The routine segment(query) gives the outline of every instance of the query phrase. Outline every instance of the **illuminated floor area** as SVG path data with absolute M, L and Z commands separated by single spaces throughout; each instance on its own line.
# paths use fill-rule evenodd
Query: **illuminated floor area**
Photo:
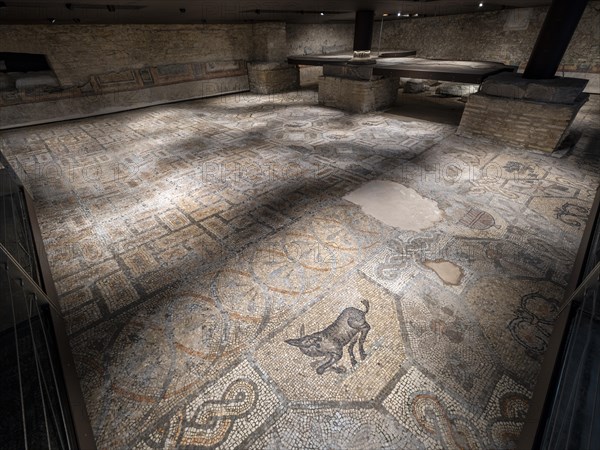
M 226 448 L 341 448 L 345 449 L 414 448 L 512 448 L 521 426 L 600 176 L 599 103 L 596 97 L 580 112 L 573 129 L 579 143 L 561 159 L 458 137 L 453 126 L 381 113 L 353 115 L 317 106 L 315 91 L 273 96 L 241 95 L 168 105 L 101 117 L 3 132 L 0 147 L 34 194 L 40 224 L 70 333 L 71 343 L 97 442 L 101 449 Z

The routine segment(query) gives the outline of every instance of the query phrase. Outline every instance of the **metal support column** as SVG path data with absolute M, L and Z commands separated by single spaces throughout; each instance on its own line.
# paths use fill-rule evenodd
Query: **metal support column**
M 549 79 L 554 78 L 564 54 L 568 46 L 587 4 L 588 0 L 553 0 L 543 24 L 523 75 L 527 79 Z
M 374 17 L 374 10 L 360 10 L 356 12 L 355 21 L 354 40 L 353 51 L 371 51 Z

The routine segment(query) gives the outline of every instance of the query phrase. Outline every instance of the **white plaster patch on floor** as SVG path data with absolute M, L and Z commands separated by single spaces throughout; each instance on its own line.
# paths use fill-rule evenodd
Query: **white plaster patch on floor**
M 435 272 L 444 283 L 452 285 L 458 285 L 464 275 L 462 269 L 457 265 L 449 261 L 442 260 L 436 261 L 428 260 L 424 262 L 424 265 Z
M 416 191 L 401 184 L 389 181 L 375 180 L 363 185 L 343 198 L 360 206 L 365 213 L 374 217 L 387 225 L 405 230 L 418 231 L 429 228 L 442 219 L 442 212 L 435 201 L 422 196 Z

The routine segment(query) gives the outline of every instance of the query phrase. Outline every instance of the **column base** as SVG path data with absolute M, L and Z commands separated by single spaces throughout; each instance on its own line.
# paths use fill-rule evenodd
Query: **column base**
M 252 63 L 248 63 L 248 68 L 249 88 L 252 93 L 263 94 L 271 94 L 299 89 L 299 71 L 296 66 L 285 63 L 275 63 L 256 62 Z
M 521 148 L 546 152 L 552 152 L 558 148 L 567 135 L 569 128 L 582 105 L 587 101 L 590 95 L 582 93 L 587 81 L 569 78 L 559 78 L 548 80 L 525 80 L 518 74 L 511 73 L 489 77 L 482 85 L 480 92 L 470 96 L 457 131 L 459 135 L 470 137 L 482 137 Z
M 365 113 L 385 108 L 391 106 L 396 100 L 399 83 L 399 78 L 384 78 L 373 80 L 360 80 L 336 77 L 323 76 L 319 81 L 319 87 L 318 98 L 319 104 L 340 109 L 351 112 L 360 113 Z
M 399 84 L 399 77 L 389 77 L 373 76 L 373 67 L 365 66 L 354 66 L 350 65 L 338 66 L 324 65 L 323 70 L 324 76 L 319 78 L 319 104 L 357 113 L 364 113 L 385 108 L 392 105 L 396 101 Z
M 376 64 L 376 59 L 371 58 L 371 54 L 370 50 L 368 51 L 354 51 L 352 59 L 346 64 L 355 65 L 371 65 Z

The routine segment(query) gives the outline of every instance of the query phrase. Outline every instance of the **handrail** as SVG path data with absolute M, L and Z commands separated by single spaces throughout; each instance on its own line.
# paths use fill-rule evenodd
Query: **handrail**
M 21 280 L 34 292 L 31 292 L 46 302 L 57 311 L 61 309 L 55 301 L 46 295 L 46 294 L 31 277 L 19 263 L 4 246 L 1 242 L 0 244 L 0 262 L 9 273 L 10 276 L 17 280 Z

